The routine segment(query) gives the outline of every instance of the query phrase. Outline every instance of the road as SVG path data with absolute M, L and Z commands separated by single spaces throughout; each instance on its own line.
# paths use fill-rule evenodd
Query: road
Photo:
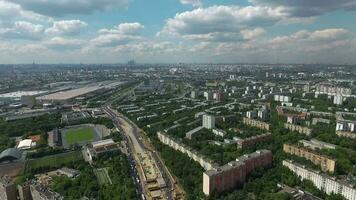
M 131 150 L 131 154 L 133 157 L 138 153 L 145 152 L 150 152 L 165 181 L 168 187 L 164 189 L 166 198 L 170 200 L 174 198 L 174 192 L 177 192 L 177 186 L 173 176 L 171 175 L 169 171 L 163 163 L 159 155 L 152 146 L 142 134 L 141 130 L 132 122 L 127 118 L 121 114 L 107 106 L 104 109 L 113 120 L 115 125 L 119 128 L 124 132 Z M 141 191 L 144 191 L 143 180 L 141 177 Z
M 142 83 L 144 82 L 139 82 L 141 83 L 137 84 L 131 88 L 129 90 L 122 93 L 121 92 L 118 94 L 114 96 L 109 98 L 106 102 L 105 105 L 108 106 L 112 105 L 114 102 L 119 100 L 123 99 L 129 95 L 133 93 L 134 90 L 144 84 Z

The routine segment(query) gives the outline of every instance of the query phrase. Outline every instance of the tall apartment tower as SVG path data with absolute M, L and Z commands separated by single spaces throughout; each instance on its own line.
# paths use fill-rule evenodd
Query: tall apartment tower
M 215 117 L 211 115 L 203 115 L 203 127 L 208 129 L 212 129 L 215 128 Z

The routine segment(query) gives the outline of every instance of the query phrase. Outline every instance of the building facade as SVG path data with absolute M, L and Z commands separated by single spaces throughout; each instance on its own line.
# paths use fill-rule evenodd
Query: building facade
M 311 134 L 312 130 L 309 128 L 297 125 L 286 123 L 285 122 L 284 127 L 287 129 L 291 131 L 295 131 L 299 133 L 304 134 L 309 136 Z
M 211 129 L 215 128 L 215 117 L 211 115 L 203 115 L 203 123 L 202 123 L 204 128 Z
M 270 140 L 272 137 L 271 133 L 265 133 L 267 134 L 263 134 L 247 138 L 238 140 L 237 143 L 237 147 L 240 148 L 245 148 L 253 145 L 259 142 L 262 142 Z
M 0 177 L 0 199 L 3 200 L 17 200 L 17 188 L 15 184 L 10 177 L 5 175 Z
M 246 180 L 246 178 L 252 171 L 258 167 L 266 167 L 272 163 L 272 155 L 271 151 L 267 150 L 260 150 L 250 154 L 244 155 L 229 163 L 220 167 L 215 168 L 207 171 L 203 173 L 203 190 L 204 194 L 209 195 L 215 193 L 219 193 L 230 190 L 238 186 L 243 184 Z
M 330 194 L 332 193 L 336 194 L 340 194 L 345 198 L 349 200 L 356 200 L 356 190 L 352 185 L 345 183 L 327 175 L 314 170 L 305 168 L 305 166 L 299 164 L 289 160 L 283 160 L 283 166 L 287 167 L 288 168 L 297 175 L 303 180 L 308 180 L 312 182 L 319 189 L 325 191 L 326 194 Z
M 263 130 L 268 130 L 266 131 L 270 130 L 270 125 L 268 123 L 256 120 L 255 119 L 243 118 L 243 123 L 250 126 L 256 127 Z
M 305 158 L 305 159 L 309 160 L 315 164 L 315 165 L 319 165 L 321 167 L 322 171 L 328 171 L 332 173 L 334 173 L 336 165 L 336 160 L 335 160 L 323 155 L 319 155 L 318 153 L 314 152 L 313 151 L 306 148 L 288 144 L 284 144 L 283 147 L 284 152 L 301 157 Z

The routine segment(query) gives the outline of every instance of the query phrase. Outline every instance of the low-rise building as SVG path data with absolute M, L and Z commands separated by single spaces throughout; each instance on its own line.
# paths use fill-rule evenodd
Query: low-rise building
M 267 134 L 263 134 L 243 139 L 239 139 L 237 142 L 237 147 L 240 148 L 244 148 L 252 146 L 257 143 L 260 142 L 262 142 L 270 140 L 272 137 L 271 133 L 265 133 Z
M 274 101 L 285 102 L 291 102 L 292 98 L 290 96 L 282 95 L 274 95 Z
M 10 177 L 6 175 L 0 177 L 0 199 L 3 200 L 17 200 L 17 189 L 16 185 Z
M 293 172 L 301 178 L 301 180 L 308 180 L 312 182 L 317 188 L 323 191 L 327 194 L 340 194 L 345 198 L 349 200 L 355 200 L 356 198 L 356 190 L 354 186 L 343 181 L 335 179 L 335 178 L 311 169 L 309 169 L 302 165 L 297 163 L 290 160 L 283 160 L 283 165 Z
M 315 164 L 315 165 L 319 165 L 321 167 L 322 171 L 328 171 L 332 173 L 334 173 L 336 165 L 336 160 L 333 159 L 327 156 L 321 155 L 309 149 L 303 147 L 299 147 L 294 145 L 288 144 L 284 144 L 283 147 L 284 152 L 301 157 L 305 158 L 305 159 L 309 160 Z
M 63 200 L 64 198 L 64 197 L 57 193 L 51 190 L 46 186 L 39 184 L 34 184 L 30 185 L 31 194 L 33 199 L 36 200 Z
M 243 120 L 243 124 L 250 125 L 248 126 L 256 127 L 260 129 L 269 131 L 270 129 L 270 124 L 268 124 L 268 123 L 253 119 L 245 118 L 244 116 Z
M 299 133 L 304 134 L 309 136 L 311 134 L 312 130 L 310 128 L 297 125 L 286 123 L 284 124 L 284 128 L 285 128 L 291 131 L 295 131 Z
M 313 149 L 313 150 L 318 149 L 335 149 L 336 147 L 337 146 L 329 143 L 328 143 L 320 141 L 315 139 L 311 139 L 310 141 L 306 140 L 300 140 L 299 142 L 303 144 L 305 148 L 306 147 Z
M 186 138 L 190 140 L 191 140 L 196 133 L 202 129 L 204 128 L 201 126 L 198 127 L 191 130 L 186 133 Z
M 107 140 L 102 140 L 94 142 L 93 142 L 86 147 L 86 150 L 88 161 L 91 162 L 96 158 L 108 153 L 115 152 L 119 151 L 120 150 L 118 145 L 111 139 L 105 139 Z
M 315 125 L 319 123 L 321 123 L 330 124 L 330 120 L 329 119 L 319 118 L 313 118 L 312 120 L 312 124 Z
M 356 133 L 343 131 L 336 131 L 336 135 L 340 137 L 344 137 L 354 139 L 356 139 Z
M 215 129 L 217 128 L 213 129 L 212 130 L 212 131 L 216 136 L 225 137 L 226 133 L 227 135 L 226 131 L 225 131 L 221 129 Z

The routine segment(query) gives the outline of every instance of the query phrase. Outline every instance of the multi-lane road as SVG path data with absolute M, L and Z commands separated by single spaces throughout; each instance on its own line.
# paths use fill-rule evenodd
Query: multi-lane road
M 116 127 L 123 131 L 126 137 L 126 139 L 129 145 L 130 159 L 129 158 L 131 165 L 135 165 L 138 170 L 139 168 L 139 163 L 135 160 L 137 153 L 150 152 L 165 181 L 167 185 L 167 188 L 163 189 L 164 194 L 162 195 L 166 199 L 174 199 L 175 194 L 181 193 L 181 189 L 179 189 L 174 178 L 166 167 L 163 163 L 159 155 L 152 146 L 146 139 L 139 128 L 134 123 L 124 116 L 108 106 L 104 108 L 104 109 L 107 114 L 111 117 Z M 144 186 L 144 180 L 143 176 L 139 174 L 135 168 L 133 173 L 136 184 L 137 189 L 140 195 L 148 196 Z M 138 179 L 140 179 L 140 185 Z

